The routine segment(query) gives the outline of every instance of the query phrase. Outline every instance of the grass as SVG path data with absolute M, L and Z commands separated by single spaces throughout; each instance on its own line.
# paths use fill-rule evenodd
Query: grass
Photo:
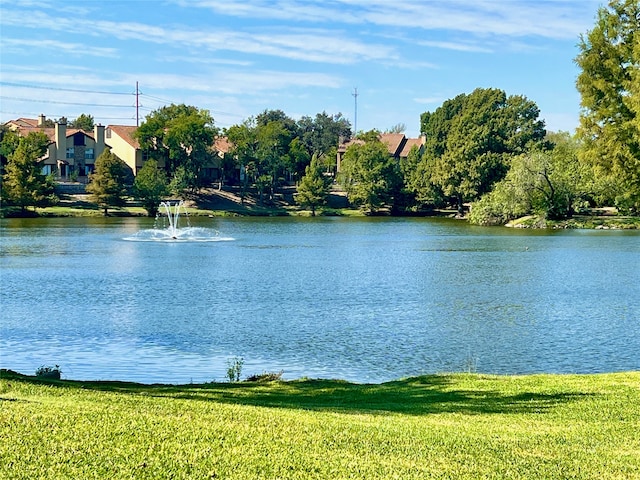
M 519 228 L 539 228 L 562 229 L 640 229 L 640 217 L 617 215 L 606 216 L 598 215 L 576 215 L 570 219 L 558 220 L 548 220 L 538 216 L 530 215 L 512 221 L 507 225 Z
M 593 375 L 492 376 L 467 374 L 425 376 L 376 385 L 324 380 L 170 386 L 111 382 L 83 382 L 44 380 L 3 371 L 0 380 L 0 478 L 133 478 L 326 479 L 354 478 L 371 479 L 477 478 L 516 479 L 640 479 L 640 372 Z
M 18 207 L 0 207 L 0 218 L 19 217 L 104 217 L 104 210 L 96 205 L 89 206 L 61 206 L 39 207 L 34 210 L 31 206 L 23 215 Z M 202 209 L 190 207 L 185 209 L 189 216 L 225 217 L 230 216 L 297 216 L 306 217 L 311 216 L 311 211 L 294 206 L 284 208 L 276 207 L 266 207 L 255 206 L 249 207 L 237 206 L 239 207 L 227 210 L 220 210 Z M 108 216 L 136 217 L 147 216 L 146 210 L 138 206 L 126 206 L 122 207 L 109 207 Z M 359 209 L 335 209 L 325 208 L 317 210 L 316 215 L 321 216 L 339 216 L 360 217 L 365 215 Z

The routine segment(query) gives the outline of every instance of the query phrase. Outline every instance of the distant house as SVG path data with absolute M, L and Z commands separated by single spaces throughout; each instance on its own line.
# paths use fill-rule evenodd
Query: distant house
M 414 146 L 421 150 L 423 149 L 425 142 L 425 137 L 413 138 L 408 138 L 402 133 L 384 133 L 379 136 L 380 141 L 387 145 L 388 151 L 390 156 L 398 160 L 402 159 L 406 159 L 409 153 Z M 355 139 L 343 142 L 338 145 L 337 156 L 337 172 L 341 172 L 341 163 L 348 147 L 354 144 L 364 144 L 362 140 Z
M 140 149 L 140 145 L 137 139 L 134 135 L 138 127 L 134 126 L 116 125 L 108 125 L 105 131 L 105 142 L 110 148 L 112 153 L 125 162 L 135 176 L 148 158 L 148 155 Z M 164 167 L 164 165 L 159 166 Z
M 91 133 L 78 129 L 68 129 L 66 123 L 57 123 L 52 127 L 46 127 L 44 115 L 40 115 L 38 119 L 19 118 L 5 123 L 7 127 L 21 136 L 25 136 L 34 131 L 40 131 L 46 134 L 50 141 L 47 151 L 42 158 L 43 173 L 48 174 L 56 172 L 59 178 L 66 179 L 72 177 L 85 178 L 94 170 L 95 160 L 107 147 L 104 140 L 105 127 L 101 125 L 96 125 Z
M 144 164 L 150 157 L 149 152 L 142 149 L 138 140 L 135 136 L 138 127 L 134 126 L 114 125 L 110 125 L 106 127 L 105 137 L 105 141 L 113 153 L 124 161 L 131 169 L 136 176 Z M 221 163 L 225 153 L 228 151 L 229 145 L 225 137 L 217 139 L 212 149 L 212 154 L 210 160 L 204 164 L 201 173 L 202 179 L 206 181 L 213 181 L 218 180 L 221 176 Z M 165 161 L 159 158 L 158 163 L 159 168 L 166 168 Z
M 43 174 L 56 173 L 57 178 L 61 180 L 76 179 L 85 183 L 95 167 L 95 161 L 106 148 L 123 160 L 136 176 L 149 157 L 148 153 L 141 149 L 135 134 L 138 127 L 125 125 L 96 125 L 92 132 L 67 128 L 66 123 L 55 123 L 53 127 L 46 126 L 46 116 L 40 115 L 38 119 L 20 118 L 4 123 L 7 127 L 22 136 L 26 136 L 32 131 L 43 131 L 50 140 L 47 152 L 42 158 Z M 219 180 L 222 174 L 221 164 L 225 154 L 229 151 L 230 145 L 225 137 L 219 137 L 212 147 L 211 160 L 204 165 L 202 173 L 203 179 L 210 181 Z M 159 168 L 165 168 L 164 161 L 159 161 Z

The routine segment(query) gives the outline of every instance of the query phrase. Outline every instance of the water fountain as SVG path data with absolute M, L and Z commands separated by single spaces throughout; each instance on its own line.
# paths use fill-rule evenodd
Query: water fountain
M 165 210 L 169 225 L 168 228 L 168 232 L 174 240 L 178 238 L 178 221 L 181 207 L 184 210 L 184 202 L 182 201 L 176 202 L 173 204 L 174 209 L 172 213 L 171 208 L 171 202 L 164 202 L 164 201 L 160 203 L 160 208 Z
M 228 237 L 222 237 L 217 230 L 201 227 L 195 227 L 191 226 L 188 214 L 183 201 L 164 201 L 160 203 L 158 212 L 154 228 L 140 231 L 133 236 L 125 237 L 125 240 L 136 241 L 171 242 L 203 242 L 230 241 L 235 239 Z M 181 227 L 180 222 L 181 214 L 186 220 L 186 226 Z

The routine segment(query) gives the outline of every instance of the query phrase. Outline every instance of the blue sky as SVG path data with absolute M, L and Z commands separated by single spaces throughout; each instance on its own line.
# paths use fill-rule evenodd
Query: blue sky
M 166 103 L 184 103 L 210 110 L 218 127 L 228 127 L 267 109 L 280 109 L 295 119 L 325 111 L 330 114 L 341 113 L 355 124 L 355 87 L 357 91 L 357 128 L 386 130 L 402 122 L 409 136 L 418 136 L 420 113 L 437 109 L 444 101 L 479 87 L 501 88 L 509 95 L 524 95 L 537 104 L 549 130 L 573 131 L 578 122 L 580 98 L 574 86 L 578 70 L 574 64 L 579 36 L 593 28 L 600 1 L 590 0 L 323 0 L 140 0 L 114 1 L 0 0 L 0 120 L 44 114 L 50 118 L 74 118 L 83 113 L 91 114 L 99 123 L 136 125 L 135 92 L 139 81 L 140 118 Z

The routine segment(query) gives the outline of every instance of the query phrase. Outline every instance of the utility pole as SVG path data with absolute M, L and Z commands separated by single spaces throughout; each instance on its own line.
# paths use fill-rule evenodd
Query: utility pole
M 138 81 L 136 81 L 136 126 L 139 127 L 139 88 Z
M 354 93 L 352 93 L 353 98 L 354 96 L 355 105 L 354 124 L 354 138 L 357 134 L 357 98 L 359 94 L 358 95 L 357 87 L 354 88 Z

